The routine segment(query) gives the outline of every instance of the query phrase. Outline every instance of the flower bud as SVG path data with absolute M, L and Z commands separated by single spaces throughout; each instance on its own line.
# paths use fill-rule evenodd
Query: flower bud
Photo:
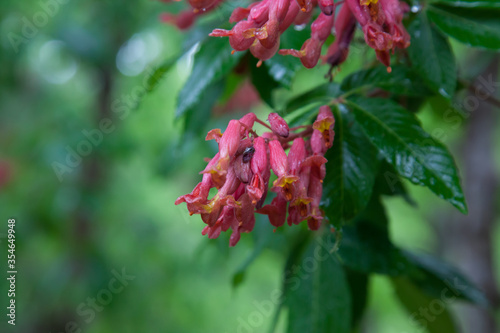
M 289 127 L 285 120 L 280 116 L 276 113 L 270 113 L 268 117 L 268 120 L 270 124 L 272 131 L 277 135 L 286 138 L 289 136 Z

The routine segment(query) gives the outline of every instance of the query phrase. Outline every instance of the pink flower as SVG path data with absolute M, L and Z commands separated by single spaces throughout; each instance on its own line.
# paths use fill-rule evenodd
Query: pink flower
M 329 107 L 322 107 L 314 124 L 301 132 L 290 135 L 288 124 L 276 114 L 271 114 L 269 118 L 273 132 L 266 132 L 260 137 L 253 129 L 255 122 L 264 123 L 252 113 L 246 115 L 239 120 L 231 120 L 223 134 L 219 129 L 209 131 L 206 140 L 215 139 L 218 143 L 219 151 L 209 162 L 202 173 L 203 179 L 190 193 L 179 197 L 174 204 L 186 203 L 190 214 L 200 214 L 205 225 L 202 234 L 214 239 L 231 228 L 230 246 L 235 246 L 241 238 L 241 234 L 251 232 L 255 225 L 255 213 L 267 215 L 271 224 L 275 227 L 281 227 L 287 219 L 289 226 L 306 220 L 310 229 L 318 229 L 323 219 L 323 213 L 319 207 L 322 193 L 322 183 L 326 173 L 324 153 L 332 145 L 334 120 Z M 262 207 L 268 191 L 271 168 L 277 177 L 272 188 L 277 194 L 269 204 Z M 214 186 L 219 191 L 209 200 L 209 192 Z M 310 136 L 310 140 L 303 140 Z M 289 149 L 288 156 L 285 149 Z
M 330 64 L 332 68 L 341 64 L 345 61 L 348 55 L 349 50 L 349 46 L 353 37 L 355 31 L 356 25 L 356 21 L 350 10 L 348 6 L 344 5 L 341 9 L 336 19 L 335 24 L 335 30 L 336 38 L 334 42 L 330 46 L 327 53 L 326 58 L 326 62 Z
M 321 48 L 324 43 L 330 34 L 334 23 L 334 16 L 321 13 L 311 26 L 311 38 L 304 42 L 300 51 L 294 50 L 280 50 L 279 53 L 283 55 L 291 55 L 300 58 L 303 65 L 307 68 L 315 67 L 321 55 Z
M 250 183 L 247 187 L 247 191 L 251 198 L 253 203 L 256 205 L 263 202 L 267 193 L 267 191 L 270 174 L 268 158 L 268 154 L 267 152 L 268 148 L 265 141 L 262 137 L 258 137 L 254 139 L 254 146 L 253 144 L 254 151 L 253 156 L 250 163 L 253 174 L 252 179 Z
M 229 19 L 229 23 L 236 23 L 230 30 L 214 29 L 209 35 L 213 37 L 229 37 L 229 42 L 234 51 L 242 51 L 249 50 L 259 60 L 257 67 L 264 61 L 273 57 L 276 53 L 298 57 L 304 66 L 308 68 L 314 67 L 320 58 L 322 47 L 335 26 L 335 41 L 331 45 L 325 58 L 332 67 L 337 66 L 345 61 L 357 22 L 359 23 L 363 31 L 366 43 L 373 48 L 378 59 L 390 69 L 390 54 L 397 48 L 407 48 L 410 43 L 410 38 L 402 23 L 404 13 L 410 10 L 408 5 L 398 0 L 346 0 L 335 3 L 334 0 L 264 0 L 252 2 L 247 8 L 238 7 L 234 9 Z M 281 35 L 293 24 L 300 25 L 309 23 L 313 14 L 313 10 L 316 6 L 321 9 L 321 13 L 311 25 L 311 38 L 305 41 L 300 50 L 288 49 L 280 50 L 280 43 Z M 225 0 L 187 0 L 195 10 L 182 12 L 178 15 L 164 14 L 161 20 L 175 24 L 182 29 L 186 29 L 192 25 L 196 17 L 213 9 Z M 341 10 L 337 14 L 336 6 L 342 6 Z
M 334 14 L 335 6 L 334 1 L 332 0 L 318 0 L 318 5 L 323 13 L 328 16 Z
M 257 213 L 268 215 L 271 224 L 276 227 L 281 227 L 284 223 L 286 218 L 286 214 L 287 202 L 284 197 L 280 193 L 272 200 L 271 204 L 265 206 L 258 210 L 257 209 Z
M 239 146 L 241 137 L 240 132 L 241 126 L 239 120 L 231 120 L 222 136 L 219 140 L 219 158 L 216 164 L 208 166 L 203 172 L 212 174 L 212 179 L 217 188 L 221 187 L 223 183 L 224 185 L 226 175 L 229 167 L 229 163 L 230 159 L 234 156 Z
M 311 147 L 315 153 L 319 153 L 317 146 L 322 145 L 321 150 L 327 149 L 331 147 L 333 143 L 334 135 L 333 127 L 335 122 L 331 109 L 327 106 L 321 106 L 319 112 L 318 116 L 313 125 L 314 132 L 312 136 L 320 134 L 321 138 L 320 143 L 317 143 L 318 138 L 314 138 L 315 142 L 314 146 Z
M 288 125 L 284 119 L 276 113 L 270 113 L 268 117 L 268 120 L 271 126 L 273 133 L 286 139 L 289 135 L 289 129 Z

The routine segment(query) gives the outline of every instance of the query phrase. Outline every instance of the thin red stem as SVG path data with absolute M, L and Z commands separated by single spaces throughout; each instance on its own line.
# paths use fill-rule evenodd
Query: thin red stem
M 271 130 L 272 130 L 270 126 L 264 122 L 257 118 L 256 121 L 257 122 L 262 125 Z
M 280 142 L 285 143 L 287 143 L 294 140 L 295 139 L 301 137 L 306 137 L 312 134 L 313 130 L 313 128 L 309 126 L 306 127 L 309 127 L 305 130 L 301 132 L 292 134 L 290 135 L 286 138 L 279 138 Z
M 291 131 L 294 131 L 298 129 L 304 128 L 308 128 L 312 125 L 301 125 L 299 126 L 298 126 L 290 128 Z

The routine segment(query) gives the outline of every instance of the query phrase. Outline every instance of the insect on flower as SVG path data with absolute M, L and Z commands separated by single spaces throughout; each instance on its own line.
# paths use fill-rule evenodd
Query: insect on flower
M 245 152 L 244 150 L 242 159 L 243 163 L 249 163 L 251 160 L 255 152 L 255 148 L 252 146 L 245 148 Z
M 333 114 L 328 106 L 322 106 L 314 124 L 290 129 L 286 121 L 277 114 L 270 114 L 268 118 L 270 125 L 259 119 L 252 112 L 237 120 L 231 120 L 223 134 L 219 129 L 211 130 L 206 137 L 207 140 L 215 139 L 219 146 L 219 151 L 209 162 L 206 168 L 202 171 L 203 179 L 191 193 L 179 197 L 174 204 L 186 203 L 190 214 L 200 214 L 206 226 L 201 233 L 215 239 L 223 232 L 232 229 L 229 245 L 234 246 L 241 239 L 241 232 L 251 232 L 255 223 L 255 213 L 268 215 L 270 223 L 276 227 L 281 227 L 287 219 L 289 225 L 298 224 L 303 221 L 307 221 L 309 228 L 315 230 L 319 228 L 323 219 L 323 213 L 319 207 L 322 193 L 322 185 L 325 174 L 324 164 L 328 161 L 322 155 L 332 146 L 334 121 Z M 253 129 L 255 121 L 272 130 L 259 136 Z M 270 204 L 262 206 L 270 189 L 277 194 Z M 211 188 L 219 190 L 212 199 L 207 199 Z M 271 170 L 279 177 L 270 185 Z M 287 155 L 285 150 L 291 147 Z

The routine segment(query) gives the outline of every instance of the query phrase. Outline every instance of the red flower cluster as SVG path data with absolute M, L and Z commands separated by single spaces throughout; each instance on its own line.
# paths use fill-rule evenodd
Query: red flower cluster
M 326 172 L 325 165 L 327 161 L 323 154 L 332 146 L 334 137 L 334 118 L 329 106 L 322 106 L 314 124 L 290 129 L 284 119 L 275 113 L 271 113 L 268 118 L 270 126 L 258 119 L 254 113 L 250 113 L 238 120 L 231 120 L 223 134 L 218 128 L 208 132 L 206 140 L 216 139 L 220 150 L 210 161 L 202 173 L 204 177 L 191 193 L 179 197 L 174 204 L 186 203 L 190 214 L 200 214 L 203 221 L 207 224 L 202 233 L 210 238 L 217 238 L 221 232 L 231 228 L 230 246 L 234 246 L 239 241 L 241 232 L 251 232 L 255 223 L 255 212 L 268 215 L 271 224 L 276 227 L 281 227 L 287 219 L 288 225 L 297 224 L 306 220 L 310 229 L 318 230 L 324 215 L 319 207 L 322 195 L 322 184 Z M 276 196 L 270 204 L 263 206 L 268 191 L 271 169 L 278 178 L 272 184 L 271 191 L 276 192 Z M 259 135 L 252 129 L 256 121 L 272 130 Z M 212 199 L 208 199 L 210 188 L 219 190 Z M 284 151 L 289 148 L 288 157 Z
M 308 68 L 314 67 L 320 59 L 322 47 L 334 27 L 336 37 L 335 42 L 330 45 L 325 59 L 332 67 L 340 64 L 346 59 L 357 21 L 361 26 L 365 37 L 366 43 L 376 51 L 377 58 L 390 70 L 390 52 L 397 48 L 407 48 L 410 43 L 410 38 L 402 24 L 403 14 L 409 10 L 408 4 L 396 0 L 347 0 L 335 2 L 331 0 L 262 0 L 254 2 L 247 8 L 238 7 L 233 12 L 229 21 L 237 24 L 230 30 L 216 29 L 209 35 L 219 37 L 229 37 L 229 42 L 235 51 L 242 51 L 249 50 L 254 56 L 262 61 L 269 59 L 277 53 L 284 55 L 291 55 L 299 58 L 304 66 Z M 304 42 L 300 50 L 279 50 L 280 42 L 280 37 L 292 24 L 299 25 L 307 24 L 311 20 L 314 7 L 319 7 L 321 11 L 311 25 L 311 38 Z M 194 22 L 195 16 L 211 10 L 224 1 L 222 0 L 187 0 L 194 9 L 183 12 L 176 16 L 165 14 L 162 20 L 176 24 L 181 29 L 188 28 Z M 337 12 L 336 7 L 341 4 L 342 8 Z

